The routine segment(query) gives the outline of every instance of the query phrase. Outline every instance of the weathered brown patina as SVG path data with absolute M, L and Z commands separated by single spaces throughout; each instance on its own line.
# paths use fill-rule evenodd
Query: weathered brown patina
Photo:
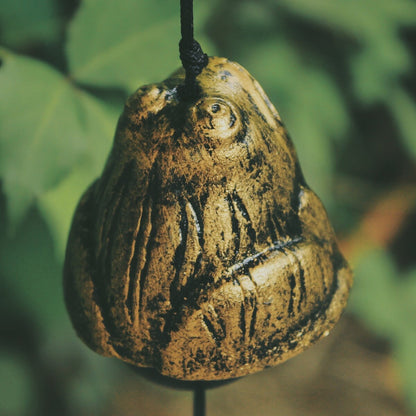
M 100 354 L 117 357 L 138 366 L 152 367 L 167 376 L 187 380 L 217 380 L 243 376 L 277 364 L 299 353 L 329 332 L 339 318 L 345 306 L 352 281 L 351 271 L 338 249 L 333 231 L 321 202 L 305 183 L 295 151 L 277 112 L 259 85 L 244 68 L 223 58 L 210 58 L 208 65 L 198 77 L 200 95 L 192 102 L 181 98 L 179 86 L 183 84 L 184 71 L 179 71 L 162 83 L 143 87 L 131 96 L 119 121 L 113 148 L 102 176 L 84 194 L 75 213 L 67 249 L 64 278 L 66 303 L 76 330 L 87 345 Z

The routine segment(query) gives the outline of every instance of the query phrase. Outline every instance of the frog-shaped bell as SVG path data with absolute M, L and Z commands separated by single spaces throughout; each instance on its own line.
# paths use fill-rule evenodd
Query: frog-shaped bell
M 295 151 L 277 112 L 256 80 L 242 67 L 223 58 L 211 58 L 197 79 L 200 93 L 194 101 L 183 100 L 179 92 L 184 80 L 184 70 L 179 71 L 162 83 L 142 87 L 129 98 L 119 121 L 112 150 L 102 175 L 84 194 L 75 213 L 67 248 L 64 277 L 66 304 L 77 333 L 89 347 L 103 355 L 116 357 L 138 366 L 152 367 L 164 375 L 183 380 L 218 380 L 239 377 L 277 364 L 299 353 L 329 332 L 339 318 L 345 306 L 352 281 L 351 271 L 339 250 L 324 207 L 304 181 Z

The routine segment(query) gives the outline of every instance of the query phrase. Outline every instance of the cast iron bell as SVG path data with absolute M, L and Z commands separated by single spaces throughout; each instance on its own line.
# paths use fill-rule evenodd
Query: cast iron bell
M 351 271 L 338 249 L 334 233 L 321 202 L 305 183 L 295 151 L 277 112 L 255 79 L 241 66 L 222 58 L 211 58 L 197 80 L 200 93 L 194 101 L 184 100 L 179 92 L 184 80 L 184 70 L 179 71 L 162 83 L 142 87 L 129 98 L 118 124 L 113 148 L 102 175 L 84 194 L 75 213 L 67 249 L 65 267 L 65 298 L 75 330 L 89 347 L 103 355 L 116 357 L 138 366 L 152 367 L 164 375 L 183 380 L 218 380 L 239 377 L 277 364 L 297 354 L 327 334 L 339 318 L 345 306 L 352 281 Z

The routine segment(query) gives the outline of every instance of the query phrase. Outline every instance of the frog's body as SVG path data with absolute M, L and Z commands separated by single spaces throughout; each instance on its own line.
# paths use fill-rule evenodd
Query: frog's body
M 223 58 L 210 58 L 209 63 L 198 78 L 201 94 L 193 104 L 178 98 L 178 87 L 183 81 L 184 74 L 181 70 L 163 83 L 144 87 L 130 97 L 119 123 L 112 152 L 102 176 L 84 195 L 75 214 L 68 245 L 65 268 L 65 290 L 67 306 L 79 335 L 91 348 L 104 355 L 115 356 L 139 366 L 150 366 L 171 377 L 190 380 L 212 380 L 243 376 L 288 359 L 328 333 L 338 319 L 345 305 L 352 281 L 351 273 L 336 244 L 335 237 L 321 202 L 304 182 L 294 149 L 277 113 L 259 85 L 242 67 Z

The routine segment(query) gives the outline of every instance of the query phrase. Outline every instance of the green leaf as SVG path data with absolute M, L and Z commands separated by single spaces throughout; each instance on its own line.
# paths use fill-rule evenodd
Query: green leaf
M 389 98 L 389 106 L 396 120 L 398 126 L 401 132 L 401 137 L 405 146 L 414 159 L 416 159 L 416 105 L 409 95 L 400 88 L 396 88 L 393 94 Z
M 382 101 L 389 102 L 389 97 L 396 88 L 398 78 L 411 69 L 411 58 L 405 46 L 402 42 L 395 30 L 389 30 L 388 26 L 377 30 L 372 36 L 367 39 L 367 44 L 365 49 L 351 60 L 351 69 L 353 77 L 355 91 L 358 97 L 365 103 L 370 104 L 376 101 Z
M 407 25 L 415 22 L 416 16 L 416 4 L 411 0 L 397 0 L 393 2 L 389 0 L 316 0 L 313 2 L 305 0 L 266 0 L 270 4 L 278 4 L 299 16 L 316 21 L 321 25 L 325 25 L 352 35 L 358 39 L 365 37 L 374 32 L 374 26 L 385 27 L 391 22 L 400 22 Z
M 400 309 L 402 312 L 402 321 L 404 326 L 403 331 L 405 333 L 413 332 L 416 338 L 416 327 L 415 323 L 416 311 L 416 268 L 415 268 L 400 278 L 399 294 L 400 302 Z M 416 354 L 415 359 L 416 361 Z
M 317 0 L 313 2 L 306 0 L 280 0 L 279 6 L 287 9 L 291 13 L 313 21 L 320 26 L 324 26 L 334 32 L 342 33 L 352 39 L 359 45 L 359 49 L 350 61 L 354 90 L 358 98 L 368 104 L 377 101 L 385 101 L 394 87 L 396 79 L 411 69 L 412 59 L 401 38 L 401 29 L 405 26 L 416 25 L 416 3 L 410 0 L 397 0 L 393 2 L 389 0 Z M 277 0 L 267 0 L 269 4 L 275 4 Z
M 409 403 L 416 409 L 416 384 L 415 380 L 416 368 L 416 357 L 414 350 L 416 343 L 416 328 L 415 324 L 416 308 L 415 304 L 416 292 L 416 268 L 407 276 L 400 276 L 391 258 L 387 252 L 380 249 L 375 249 L 361 258 L 355 269 L 355 281 L 349 304 L 349 310 L 353 312 L 375 332 L 390 341 L 393 347 L 393 353 L 397 360 L 404 383 L 404 388 Z
M 397 272 L 394 264 L 388 253 L 380 249 L 374 249 L 361 258 L 355 268 L 355 280 L 349 303 L 349 309 L 356 314 L 371 328 L 381 336 L 391 339 L 395 339 L 397 332 L 397 326 L 401 319 L 401 302 L 398 289 L 398 283 L 395 279 Z
M 415 411 L 416 409 L 416 380 L 415 376 L 416 372 L 416 357 L 415 353 L 416 337 L 416 331 L 414 327 L 414 314 L 413 316 L 413 320 L 408 322 L 410 325 L 410 331 L 401 338 L 400 342 L 396 342 L 396 347 L 394 351 L 394 354 L 397 360 L 403 381 L 404 391 L 408 402 Z
M 45 221 L 48 225 L 54 242 L 54 252 L 58 259 L 63 262 L 67 240 L 72 218 L 78 202 L 81 196 L 97 175 L 98 174 L 87 165 L 77 166 L 72 173 L 65 178 L 56 188 L 52 189 L 40 197 L 38 203 L 40 211 Z
M 28 414 L 29 410 L 34 403 L 34 399 L 33 395 L 34 387 L 28 365 L 16 354 L 4 351 L 0 352 L 0 388 L 1 392 L 0 411 L 1 415 L 8 415 L 21 416 Z
M 38 61 L 28 58 L 14 55 L 0 49 L 0 56 L 3 60 L 3 65 L 0 69 L 0 89 L 2 96 L 0 103 L 0 176 L 3 181 L 3 188 L 8 200 L 8 210 L 12 225 L 16 225 L 24 215 L 33 199 L 57 184 L 69 171 L 73 165 L 85 151 L 85 142 L 82 129 L 82 115 L 80 111 L 78 93 L 68 79 L 50 67 Z
M 43 42 L 55 40 L 59 34 L 60 28 L 60 23 L 57 16 L 56 3 L 52 0 L 2 0 L 0 12 L 0 25 L 1 29 L 0 38 L 0 42 L 4 45 L 18 49 L 32 45 L 37 42 Z
M 82 4 L 70 27 L 67 48 L 71 77 L 82 83 L 95 86 L 101 86 L 122 87 L 128 90 L 134 90 L 144 83 L 163 80 L 180 65 L 178 46 L 180 31 L 179 2 L 168 0 L 140 1 L 134 0 L 127 0 L 120 2 L 109 0 L 86 0 Z M 202 28 L 202 22 L 207 15 L 209 2 L 199 2 L 195 9 L 195 26 L 197 30 Z
M 18 228 L 14 236 L 9 236 L 5 233 L 0 234 L 0 261 L 2 272 L 2 277 L 6 279 L 7 286 L 11 287 L 13 293 L 17 293 L 22 303 L 32 315 L 34 320 L 38 320 L 41 330 L 48 329 L 52 331 L 61 327 L 63 323 L 67 323 L 62 291 L 62 274 L 60 265 L 55 258 L 52 241 L 47 227 L 37 212 L 32 209 Z
M 100 102 L 83 93 L 80 98 L 85 121 L 85 129 L 84 134 L 86 143 L 88 147 L 84 158 L 74 167 L 69 175 L 56 187 L 43 194 L 38 201 L 38 205 L 42 214 L 50 228 L 55 245 L 56 253 L 59 259 L 63 260 L 67 238 L 72 217 L 76 206 L 82 194 L 95 178 L 100 175 L 111 146 L 117 119 L 117 115 L 114 110 L 106 107 Z

